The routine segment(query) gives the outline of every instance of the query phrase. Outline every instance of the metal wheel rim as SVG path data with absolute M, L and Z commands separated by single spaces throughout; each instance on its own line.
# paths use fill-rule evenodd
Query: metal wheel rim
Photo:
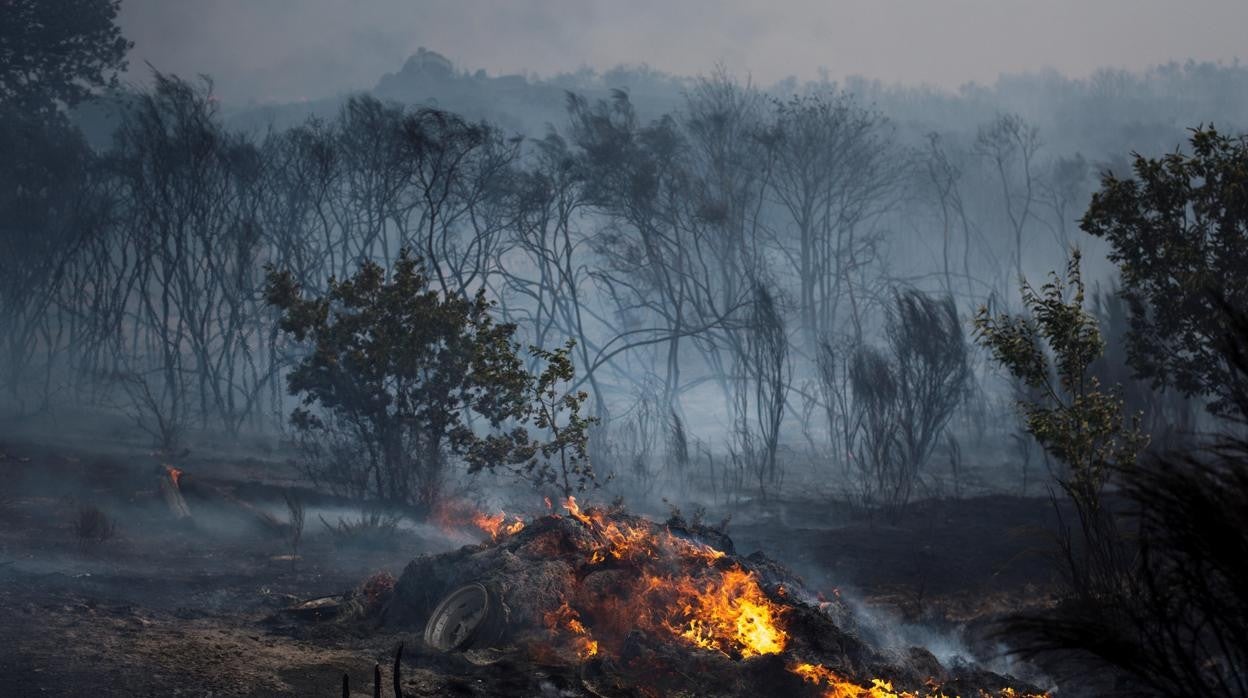
M 489 592 L 482 584 L 475 583 L 459 587 L 444 597 L 431 615 L 425 627 L 424 638 L 427 645 L 444 652 L 459 650 L 469 647 L 481 628 L 485 625 L 492 610 L 492 605 Z

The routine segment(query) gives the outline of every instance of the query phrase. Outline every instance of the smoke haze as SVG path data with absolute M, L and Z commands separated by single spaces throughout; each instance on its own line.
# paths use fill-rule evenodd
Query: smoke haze
M 222 99 L 239 103 L 314 99 L 372 87 L 382 73 L 394 70 L 421 45 L 445 54 L 461 69 L 548 76 L 587 67 L 600 71 L 622 64 L 644 64 L 676 75 L 706 74 L 719 64 L 762 85 L 791 77 L 806 81 L 825 73 L 835 81 L 854 74 L 888 83 L 927 84 L 952 90 L 968 82 L 992 83 L 1000 74 L 1052 70 L 1080 78 L 1101 67 L 1141 70 L 1157 64 L 1183 60 L 1235 62 L 1242 52 L 1242 28 L 1248 24 L 1248 3 L 1207 0 L 1180 3 L 1167 0 L 1052 0 L 1047 2 L 982 0 L 923 1 L 786 0 L 780 3 L 705 0 L 613 2 L 606 0 L 481 0 L 466 2 L 422 0 L 126 0 L 122 10 L 122 29 L 136 43 L 130 58 L 131 80 L 146 81 L 146 62 L 167 73 L 213 75 Z

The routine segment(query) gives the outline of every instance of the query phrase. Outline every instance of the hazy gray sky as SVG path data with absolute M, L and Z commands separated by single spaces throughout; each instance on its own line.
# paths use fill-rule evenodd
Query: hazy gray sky
M 231 101 L 312 98 L 373 86 L 382 73 L 396 70 L 420 45 L 442 53 L 462 68 L 500 74 L 529 71 L 545 75 L 590 66 L 601 70 L 623 63 L 645 63 L 660 70 L 689 75 L 708 72 L 717 62 L 764 85 L 790 75 L 813 79 L 823 67 L 835 80 L 851 73 L 885 81 L 955 87 L 969 81 L 992 83 L 1000 73 L 1053 69 L 1080 77 L 1100 66 L 1139 69 L 1174 60 L 1230 61 L 1248 55 L 1248 0 L 719 0 L 123 0 L 122 25 L 134 43 L 131 70 L 146 73 L 145 61 L 166 72 L 213 75 L 220 96 Z

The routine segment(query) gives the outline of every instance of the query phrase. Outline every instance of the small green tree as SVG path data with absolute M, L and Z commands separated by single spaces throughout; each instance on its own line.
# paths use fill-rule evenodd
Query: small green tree
M 366 261 L 351 279 L 331 281 L 324 297 L 303 298 L 290 273 L 269 269 L 267 300 L 282 311 L 281 328 L 299 341 L 311 341 L 312 351 L 298 362 L 287 378 L 289 393 L 302 396 L 302 405 L 293 411 L 291 421 L 306 450 L 309 476 L 359 496 L 370 494 L 385 501 L 431 505 L 439 495 L 448 454 L 507 457 L 494 451 L 482 451 L 470 422 L 475 418 L 495 428 L 526 414 L 530 378 L 513 344 L 514 324 L 495 324 L 489 312 L 491 305 L 481 292 L 470 298 L 443 295 L 432 289 L 420 259 L 402 251 L 389 278 L 380 266 Z
M 1248 448 L 1241 440 L 1222 444 L 1209 451 L 1138 458 L 1146 443 L 1136 418 L 1126 416 L 1117 390 L 1107 390 L 1090 374 L 1090 365 L 1102 352 L 1104 344 L 1096 319 L 1085 308 L 1078 253 L 1072 255 L 1065 281 L 1056 275 L 1036 293 L 1024 283 L 1023 298 L 1029 317 L 992 316 L 982 307 L 976 319 L 978 338 L 1012 374 L 1032 389 L 1030 401 L 1021 403 L 1028 431 L 1068 469 L 1058 482 L 1073 504 L 1080 528 L 1075 531 L 1063 521 L 1058 540 L 1066 584 L 1060 602 L 1053 608 L 1011 616 L 1002 627 L 1023 656 L 1049 655 L 1082 672 L 1122 671 L 1130 695 L 1192 696 L 1248 696 L 1244 674 L 1248 577 L 1244 529 L 1248 484 L 1244 462 Z M 1102 498 L 1102 486 L 1113 477 L 1123 504 L 1110 508 Z M 1239 324 L 1232 344 L 1224 342 L 1222 351 L 1244 346 L 1248 325 Z M 1243 371 L 1242 349 L 1221 358 L 1234 370 Z
M 533 346 L 529 350 L 532 356 L 546 366 L 531 380 L 528 392 L 531 401 L 517 417 L 517 423 L 531 425 L 549 438 L 536 441 L 524 427 L 517 427 L 510 432 L 488 436 L 479 440 L 469 456 L 470 472 L 503 467 L 540 489 L 553 485 L 565 497 L 599 485 L 589 455 L 589 429 L 598 422 L 598 418 L 582 416 L 583 405 L 588 398 L 587 392 L 567 389 L 575 377 L 575 368 L 570 356 L 576 341 L 569 339 L 564 346 L 552 351 Z
M 993 315 L 982 305 L 975 318 L 976 337 L 1009 372 L 1031 390 L 1032 399 L 1019 402 L 1028 432 L 1065 468 L 1056 481 L 1075 506 L 1082 542 L 1077 542 L 1065 525 L 1060 541 L 1072 587 L 1079 594 L 1096 596 L 1114 585 L 1125 569 L 1119 537 L 1111 514 L 1103 506 L 1103 489 L 1113 471 L 1131 467 L 1147 442 L 1136 418 L 1127 418 L 1117 392 L 1103 387 L 1089 369 L 1105 347 L 1096 318 L 1084 307 L 1085 290 L 1080 271 L 1080 252 L 1073 249 L 1064 279 L 1055 272 L 1037 292 L 1024 279 L 1021 290 L 1026 316 Z
M 312 479 L 355 496 L 371 496 L 384 501 L 431 506 L 440 493 L 449 456 L 463 457 L 470 473 L 504 468 L 540 487 L 555 484 L 565 496 L 597 484 L 588 456 L 588 430 L 595 420 L 580 415 L 587 393 L 566 390 L 576 374 L 570 357 L 573 341 L 552 352 L 531 346 L 530 353 L 546 366 L 536 376 L 525 370 L 514 339 L 515 325 L 494 323 L 483 292 L 469 298 L 444 295 L 433 289 L 420 259 L 403 249 L 389 277 L 380 266 L 366 261 L 351 279 L 331 282 L 324 297 L 304 298 L 290 273 L 269 269 L 267 301 L 282 311 L 281 328 L 313 348 L 288 375 L 288 390 L 303 399 L 290 418 L 305 455 L 305 468 Z
M 1088 368 L 1102 354 L 1105 344 L 1095 317 L 1084 307 L 1085 290 L 1080 271 L 1080 252 L 1073 250 L 1064 279 L 1055 273 L 1037 292 L 1024 279 L 1021 291 L 1027 316 L 991 315 L 986 306 L 981 306 L 975 318 L 976 337 L 1010 373 L 1034 391 L 1035 401 L 1020 402 L 1027 430 L 1066 468 L 1060 483 L 1075 500 L 1094 506 L 1112 466 L 1133 462 L 1147 441 L 1136 423 L 1123 415 L 1123 401 L 1112 390 L 1105 389 Z
M 1068 527 L 1061 539 L 1071 584 L 1056 607 L 1010 617 L 1006 626 L 1012 644 L 1025 655 L 1047 654 L 1084 674 L 1113 675 L 1121 694 L 1202 698 L 1206 696 L 1248 696 L 1248 444 L 1240 438 L 1220 439 L 1210 447 L 1184 453 L 1168 450 L 1135 460 L 1144 441 L 1136 422 L 1124 418 L 1121 401 L 1087 378 L 1089 359 L 1102 353 L 1100 333 L 1084 309 L 1077 255 L 1069 272 L 1075 298 L 1066 302 L 1062 282 L 1056 278 L 1038 294 L 1023 289 L 1032 318 L 992 318 L 982 309 L 977 320 L 981 339 L 1007 368 L 1043 396 L 1024 406 L 1030 430 L 1076 472 L 1065 485 L 1085 525 L 1085 558 L 1076 558 Z M 1083 222 L 1084 231 L 1109 238 L 1123 275 L 1123 296 L 1130 306 L 1129 355 L 1134 368 L 1156 386 L 1176 386 L 1188 394 L 1213 397 L 1213 412 L 1243 419 L 1248 413 L 1248 318 L 1243 310 L 1248 296 L 1248 140 L 1222 138 L 1212 128 L 1195 130 L 1193 157 L 1176 153 L 1159 161 L 1136 158 L 1136 179 L 1123 180 L 1107 175 Z M 1130 534 L 1118 534 L 1094 494 L 1113 472 Z

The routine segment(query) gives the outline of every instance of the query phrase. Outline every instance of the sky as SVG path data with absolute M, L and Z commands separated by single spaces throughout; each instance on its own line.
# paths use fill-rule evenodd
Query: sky
M 955 89 L 968 82 L 991 84 L 1000 74 L 1053 70 L 1078 78 L 1102 67 L 1139 70 L 1170 61 L 1231 61 L 1248 57 L 1248 0 L 122 0 L 122 31 L 136 43 L 130 57 L 130 80 L 141 83 L 153 68 L 185 76 L 210 74 L 221 99 L 238 103 L 314 99 L 372 87 L 383 73 L 396 71 L 419 46 L 441 52 L 463 70 L 548 75 L 590 67 L 601 71 L 622 64 L 641 64 L 679 75 L 708 74 L 718 63 L 762 86 L 793 75 L 800 80 L 818 78 L 822 69 L 835 80 L 854 75 L 894 83 Z

